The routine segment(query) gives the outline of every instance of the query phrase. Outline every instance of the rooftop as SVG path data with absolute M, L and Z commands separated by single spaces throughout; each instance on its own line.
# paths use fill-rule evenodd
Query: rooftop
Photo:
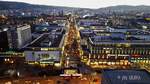
M 124 44 L 128 43 L 133 44 L 150 44 L 150 41 L 149 40 L 145 40 L 139 39 L 135 37 L 130 37 L 126 38 L 125 36 L 125 38 L 120 36 L 116 37 L 108 36 L 93 36 L 95 37 L 90 37 L 89 40 L 89 42 L 96 45 L 101 44 Z
M 62 41 L 64 36 L 63 35 L 59 35 L 47 33 L 43 33 L 45 34 L 41 34 L 38 38 L 34 40 L 24 48 L 51 48 L 49 47 L 53 48 L 56 47 L 60 47 L 60 46 L 62 42 L 60 41 Z
M 102 74 L 102 75 L 107 82 L 107 84 L 149 84 L 150 79 L 150 75 L 147 71 L 143 70 L 104 70 Z
M 63 28 L 63 26 L 59 26 L 58 24 L 50 24 L 46 25 L 35 25 L 35 31 L 41 31 L 39 32 L 45 31 L 49 31 L 49 32 L 53 30 L 62 30 Z

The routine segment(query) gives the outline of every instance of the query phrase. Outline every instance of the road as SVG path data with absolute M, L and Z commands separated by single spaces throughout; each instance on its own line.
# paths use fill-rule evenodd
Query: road
M 89 66 L 88 66 L 85 64 L 81 62 L 82 53 L 80 52 L 83 52 L 81 47 L 80 44 L 81 37 L 80 36 L 79 29 L 77 27 L 76 21 L 74 17 L 72 15 L 68 21 L 68 26 L 66 27 L 68 27 L 67 31 L 68 29 L 65 41 L 65 47 L 64 51 L 65 59 L 64 57 L 65 63 L 64 61 L 65 68 L 71 68 L 69 67 L 76 68 L 79 70 L 79 73 L 86 74 L 91 74 L 96 72 Z
M 81 57 L 80 50 L 81 52 L 80 41 L 80 37 L 79 32 L 76 26 L 76 22 L 74 17 L 70 17 L 70 19 L 68 21 L 68 29 L 66 30 L 68 30 L 65 40 L 64 52 L 65 58 L 64 57 L 65 61 L 65 67 L 69 68 L 67 67 L 73 67 L 77 66 L 80 61 L 80 55 Z

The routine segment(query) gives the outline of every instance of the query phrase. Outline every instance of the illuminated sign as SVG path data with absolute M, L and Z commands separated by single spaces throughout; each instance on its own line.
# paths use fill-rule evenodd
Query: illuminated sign
M 145 20 L 150 21 L 150 18 L 145 18 Z
M 134 54 L 130 56 L 134 57 L 140 57 L 140 55 L 136 54 Z
M 76 74 L 77 72 L 77 70 L 64 70 L 64 73 L 67 74 Z
M 60 76 L 66 77 L 73 76 L 78 77 L 82 76 L 82 74 L 60 74 Z
M 60 61 L 60 55 L 61 55 L 60 51 L 35 51 L 37 52 L 33 51 L 34 52 L 30 51 L 26 51 L 25 53 L 25 57 L 26 61 L 36 61 L 46 63 L 44 62 L 48 63 L 46 62 Z
M 106 56 L 120 56 L 127 57 L 131 55 L 121 54 L 117 54 L 119 55 L 115 54 L 109 54 Z
M 44 51 L 53 51 L 58 50 L 62 50 L 62 48 L 42 48 L 39 50 Z

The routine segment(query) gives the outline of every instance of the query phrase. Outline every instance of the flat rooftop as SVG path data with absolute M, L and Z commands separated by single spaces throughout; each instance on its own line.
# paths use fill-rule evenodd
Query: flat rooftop
M 123 25 L 117 25 L 119 26 L 114 26 L 110 28 L 119 29 L 134 29 Z
M 44 25 L 45 24 L 41 25 L 42 24 L 38 25 L 35 25 L 35 30 L 36 32 L 49 31 L 50 32 L 54 30 L 60 31 L 63 30 L 64 26 L 60 26 L 57 24 L 50 24 L 46 25 L 48 24 Z
M 123 43 L 127 44 L 125 43 L 136 44 L 143 44 L 144 45 L 149 44 L 150 46 L 150 41 L 140 40 L 125 40 L 121 38 L 117 38 L 105 37 L 99 40 L 95 40 L 95 38 L 91 37 L 90 39 L 89 37 L 89 42 L 92 44 L 98 45 L 99 44 L 125 44 Z M 135 39 L 135 38 L 134 37 L 134 39 Z
M 150 35 L 150 32 L 149 31 L 139 30 L 129 30 L 131 31 L 127 31 L 129 35 Z
M 150 37 L 146 35 L 147 36 L 145 40 L 145 35 L 143 35 L 139 37 L 139 36 L 127 34 L 119 32 L 96 32 L 94 36 L 90 37 L 89 38 L 89 42 L 93 44 L 111 44 L 115 43 L 113 44 L 118 43 L 124 43 L 139 44 L 144 44 L 142 43 L 146 44 L 150 44 L 150 40 L 147 38 L 150 38 Z
M 61 44 L 63 40 L 64 36 L 63 34 L 57 35 L 57 34 L 43 33 L 45 34 L 41 34 L 38 38 L 34 40 L 24 48 L 48 48 L 53 47 L 51 48 L 55 47 L 59 47 Z

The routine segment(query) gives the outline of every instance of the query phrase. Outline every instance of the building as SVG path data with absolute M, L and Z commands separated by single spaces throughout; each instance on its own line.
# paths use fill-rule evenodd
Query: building
M 130 28 L 122 26 L 120 26 L 112 28 L 108 27 L 103 28 L 89 29 L 90 30 L 84 29 L 80 30 L 81 40 L 81 44 L 83 51 L 82 61 L 87 63 L 87 64 L 92 66 L 94 69 L 94 67 L 97 68 L 101 66 L 104 66 L 100 68 L 102 68 L 105 66 L 110 66 L 110 68 L 116 68 L 122 66 L 129 66 L 133 63 L 141 62 L 144 63 L 150 63 L 150 56 L 149 58 L 150 52 L 150 32 L 140 29 Z
M 62 57 L 64 46 L 63 48 L 64 38 L 64 33 L 63 31 L 59 31 L 55 30 L 57 31 L 52 31 L 48 33 L 44 33 L 40 35 L 37 39 L 33 40 L 32 42 L 28 44 L 23 48 L 24 50 L 26 62 L 30 64 L 37 64 L 35 63 L 42 65 L 51 65 L 60 66 L 62 61 L 61 59 L 61 55 Z
M 104 70 L 102 73 L 102 84 L 149 84 L 150 78 L 150 74 L 145 70 Z
M 89 56 L 89 57 L 91 60 L 92 61 L 92 59 L 96 59 L 96 60 L 93 60 L 93 62 L 98 61 L 100 62 L 100 60 L 97 60 L 98 59 L 100 59 L 104 61 L 100 63 L 105 63 L 107 62 L 109 64 L 120 64 L 127 65 L 131 63 L 129 62 L 136 62 L 136 60 L 140 59 L 142 61 L 148 63 L 150 58 L 149 59 L 150 52 L 148 51 L 150 51 L 149 47 L 150 45 L 150 41 L 148 40 L 144 40 L 134 37 L 125 37 L 125 35 L 123 34 L 118 34 L 118 37 L 117 34 L 114 36 L 112 34 L 109 36 L 98 36 L 90 37 L 88 41 L 88 46 L 87 46 L 89 50 L 90 55 Z M 123 62 L 123 63 L 121 62 L 122 60 Z
M 54 30 L 63 30 L 61 29 L 65 26 L 59 26 L 59 24 L 54 24 L 44 23 L 46 24 L 39 25 L 35 25 L 35 30 L 33 31 L 39 33 L 50 32 Z
M 90 18 L 78 18 L 78 24 L 80 27 L 84 27 L 97 26 L 106 26 L 107 24 L 106 25 L 107 21 L 105 18 L 100 18 L 94 17 L 96 18 L 92 17 Z
M 14 49 L 21 49 L 21 48 L 32 40 L 31 29 L 30 25 L 20 25 L 22 26 L 13 27 L 9 28 L 7 32 L 8 39 L 9 43 L 8 41 L 9 45 L 9 48 Z
M 4 52 L 0 52 L 0 63 L 3 63 L 1 64 L 6 63 L 11 64 L 15 63 L 24 62 L 25 60 L 24 53 L 23 52 L 11 51 L 6 51 Z
M 30 42 L 32 37 L 31 33 L 31 29 L 30 25 L 24 25 L 26 26 L 22 26 L 17 28 L 18 42 L 18 48 L 20 48 L 24 46 L 26 44 Z
M 7 31 L 0 31 L 0 44 L 3 44 L 1 45 L 0 46 L 0 51 L 4 51 L 8 49 L 9 49 L 8 43 L 9 44 L 8 42 Z

